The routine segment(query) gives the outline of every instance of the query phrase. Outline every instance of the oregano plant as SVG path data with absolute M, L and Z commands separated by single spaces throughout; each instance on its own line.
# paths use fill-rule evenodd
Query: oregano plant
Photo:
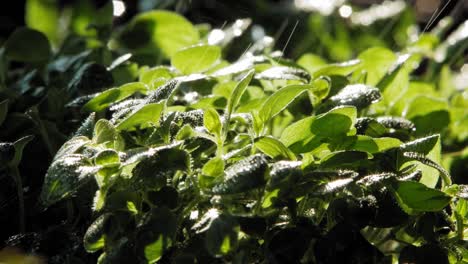
M 102 25 L 84 39 L 97 48 L 89 54 L 58 51 L 55 59 L 45 32 L 26 28 L 16 31 L 7 41 L 0 54 L 3 63 L 14 61 L 30 63 L 32 71 L 44 78 L 50 96 L 68 98 L 68 102 L 57 101 L 54 109 L 65 109 L 84 122 L 63 142 L 57 143 L 46 114 L 33 105 L 25 113 L 53 158 L 46 172 L 37 206 L 46 212 L 65 204 L 68 211 L 67 224 L 74 226 L 81 247 L 99 263 L 468 263 L 467 185 L 451 176 L 453 165 L 467 158 L 467 90 L 452 87 L 449 56 L 468 39 L 466 22 L 444 41 L 436 30 L 420 34 L 416 40 L 409 40 L 396 51 L 381 47 L 353 51 L 351 57 L 327 45 L 327 54 L 336 61 L 329 62 L 316 54 L 306 53 L 289 60 L 284 51 L 276 50 L 271 36 L 260 37 L 234 58 L 226 52 L 250 28 L 251 19 L 240 19 L 220 28 L 205 28 L 172 11 L 154 10 L 137 14 L 131 21 L 112 32 Z M 32 137 L 26 137 L 13 142 L 0 143 L 1 169 L 9 172 L 16 180 L 21 205 L 23 192 L 18 168 L 23 149 Z M 36 54 L 24 53 L 21 43 L 29 39 L 41 44 Z M 0 123 L 10 119 L 9 100 L 0 101 Z M 25 231 L 24 205 L 19 209 L 21 232 Z M 333 38 L 324 32 L 320 41 L 329 41 Z M 311 25 L 323 23 L 311 16 Z M 447 145 L 457 150 L 446 155 Z M 73 213 L 78 215 L 74 224 Z

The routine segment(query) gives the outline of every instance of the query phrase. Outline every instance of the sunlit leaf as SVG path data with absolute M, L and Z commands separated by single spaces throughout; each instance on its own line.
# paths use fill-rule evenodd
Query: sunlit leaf
M 213 66 L 220 59 L 221 53 L 221 49 L 216 46 L 200 45 L 202 46 L 195 46 L 183 49 L 174 54 L 171 58 L 171 64 L 181 72 L 184 74 L 199 73 L 203 72 L 207 70 Z
M 129 130 L 136 127 L 144 127 L 150 125 L 158 125 L 160 118 L 164 105 L 162 104 L 155 103 L 153 104 L 149 104 L 142 107 L 136 109 L 131 113 L 115 127 L 119 130 Z
M 114 103 L 120 102 L 133 94 L 139 92 L 145 93 L 148 89 L 145 84 L 138 82 L 133 83 L 129 83 L 124 85 L 117 88 L 112 88 L 105 91 L 99 94 L 83 106 L 83 110 L 84 109 L 88 111 L 94 111 L 98 112 L 104 110 L 109 106 Z
M 210 133 L 211 133 L 218 136 L 218 138 L 221 134 L 222 126 L 220 117 L 216 110 L 209 108 L 211 109 L 206 109 L 204 113 L 204 125 Z
M 314 87 L 310 85 L 291 85 L 282 88 L 269 97 L 263 104 L 259 112 L 260 116 L 264 122 L 266 122 L 286 108 L 292 101 L 302 93 Z
M 311 78 L 310 74 L 301 69 L 283 66 L 277 66 L 268 69 L 257 74 L 255 76 L 256 79 L 271 80 L 297 80 L 305 82 L 303 83 L 307 83 L 309 82 Z
M 449 204 L 452 197 L 438 190 L 429 188 L 422 184 L 417 182 L 409 181 L 400 181 L 396 183 L 395 189 L 395 193 L 397 200 L 404 210 L 408 213 L 439 211 Z
M 144 13 L 137 15 L 124 30 L 119 39 L 121 43 L 130 49 L 145 53 L 154 54 L 162 53 L 166 57 L 171 57 L 180 49 L 196 44 L 199 39 L 199 33 L 189 21 L 183 17 L 173 12 L 157 10 Z
M 224 181 L 221 183 L 213 187 L 212 192 L 218 194 L 232 194 L 245 192 L 258 187 L 265 183 L 265 173 L 267 169 L 267 162 L 264 156 L 258 154 L 246 158 L 232 165 L 226 169 L 225 174 Z
M 296 160 L 296 158 L 295 154 L 288 149 L 282 142 L 272 137 L 262 137 L 255 139 L 255 146 L 259 149 L 265 154 L 273 158 L 284 158 L 292 160 Z

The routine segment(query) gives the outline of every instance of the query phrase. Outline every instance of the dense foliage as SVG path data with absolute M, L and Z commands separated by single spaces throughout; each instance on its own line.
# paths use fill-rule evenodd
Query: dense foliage
M 36 23 L 45 12 L 53 12 L 41 1 L 28 1 L 31 28 L 19 28 L 7 39 L 0 51 L 0 162 L 2 177 L 11 177 L 12 183 L 4 188 L 8 194 L 15 185 L 18 202 L 4 210 L 9 216 L 18 214 L 19 235 L 11 237 L 6 243 L 48 256 L 53 263 L 173 263 L 396 263 L 468 263 L 468 182 L 466 177 L 468 156 L 468 105 L 467 70 L 462 67 L 464 49 L 468 40 L 468 21 L 452 29 L 449 19 L 441 20 L 433 31 L 418 33 L 409 8 L 402 7 L 387 17 L 379 16 L 361 23 L 358 17 L 372 18 L 372 12 L 355 12 L 350 20 L 334 15 L 327 17 L 314 14 L 308 18 L 309 35 L 291 49 L 297 60 L 287 59 L 282 51 L 275 49 L 275 39 L 266 35 L 249 19 L 239 19 L 216 30 L 204 25 L 195 25 L 177 13 L 159 10 L 140 13 L 127 24 L 112 29 L 112 2 L 95 9 L 79 6 L 69 22 L 72 29 L 65 38 L 52 25 Z M 381 19 L 397 19 L 398 23 L 382 38 L 375 36 Z M 249 36 L 250 44 L 239 51 L 239 44 Z M 23 186 L 43 185 L 29 193 Z M 58 240 L 64 243 L 52 249 L 47 245 Z M 322 27 L 331 25 L 335 29 L 329 32 Z M 36 171 L 25 177 L 22 171 Z

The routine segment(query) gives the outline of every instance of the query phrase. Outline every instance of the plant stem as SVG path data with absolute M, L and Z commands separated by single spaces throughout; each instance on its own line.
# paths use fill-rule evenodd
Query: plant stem
M 216 156 L 220 158 L 224 155 L 224 150 L 223 148 L 224 142 L 223 140 L 218 138 L 217 141 L 217 145 Z
M 23 186 L 21 176 L 20 174 L 17 166 L 11 167 L 11 169 L 13 176 L 13 177 L 16 183 L 18 200 L 19 214 L 19 228 L 21 233 L 25 233 L 25 214 L 24 203 Z

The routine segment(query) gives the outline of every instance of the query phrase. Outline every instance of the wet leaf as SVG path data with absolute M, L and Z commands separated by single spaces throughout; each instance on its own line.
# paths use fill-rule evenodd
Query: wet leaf
M 264 156 L 257 154 L 243 159 L 227 168 L 225 171 L 225 176 L 223 182 L 213 187 L 212 192 L 216 194 L 232 194 L 245 192 L 255 188 L 259 187 L 264 184 L 265 180 L 265 174 L 267 170 L 267 162 Z
M 85 156 L 78 154 L 69 154 L 54 160 L 54 161 L 49 168 L 45 177 L 43 188 L 40 197 L 42 204 L 47 207 L 57 202 L 58 201 L 68 197 L 77 191 L 82 186 L 90 180 L 91 180 L 93 175 L 99 170 L 99 167 L 92 166 Z
M 91 113 L 83 122 L 79 128 L 77 130 L 74 135 L 75 137 L 78 136 L 84 136 L 92 139 L 94 127 L 96 122 L 96 115 L 95 113 Z
M 256 80 L 257 79 L 268 80 L 296 80 L 301 81 L 305 83 L 309 82 L 311 78 L 310 74 L 303 70 L 302 69 L 283 66 L 275 66 L 271 68 L 270 68 L 255 75 Z
M 367 107 L 373 103 L 378 102 L 381 98 L 380 91 L 376 88 L 368 86 L 361 84 L 354 84 L 352 85 L 348 85 L 342 89 L 339 93 L 329 98 L 329 101 L 332 106 L 336 106 L 347 105 L 354 106 L 359 110 Z
M 407 142 L 400 147 L 402 151 L 415 152 L 420 153 L 426 155 L 434 148 L 440 137 L 440 135 L 433 135 L 421 138 L 408 142 Z
M 156 190 L 166 185 L 167 179 L 173 176 L 176 171 L 187 171 L 191 169 L 191 163 L 190 156 L 186 151 L 173 148 L 165 148 L 167 149 L 151 150 L 140 157 L 140 161 L 132 170 L 132 176 L 136 186 L 147 189 L 154 189 Z
M 83 241 L 84 246 L 87 252 L 95 252 L 104 247 L 105 243 L 105 241 L 104 234 L 105 236 L 104 227 L 106 220 L 112 215 L 108 214 L 104 214 L 100 216 L 99 216 L 88 228 L 84 236 Z
M 295 179 L 302 175 L 302 171 L 301 168 L 302 162 L 298 161 L 279 161 L 271 165 L 270 174 L 270 179 L 267 185 L 267 190 L 271 191 L 279 187 L 284 184 L 286 184 L 291 181 L 293 182 Z

